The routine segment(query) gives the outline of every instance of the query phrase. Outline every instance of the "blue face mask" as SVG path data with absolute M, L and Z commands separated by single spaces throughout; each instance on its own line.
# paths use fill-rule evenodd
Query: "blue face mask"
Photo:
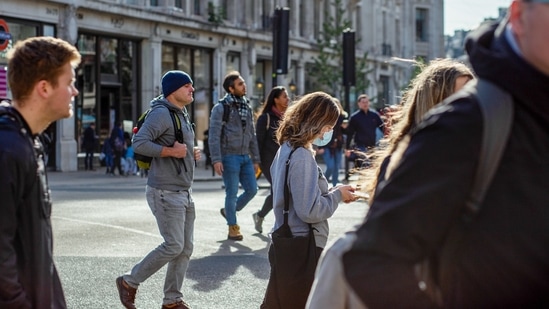
M 321 147 L 326 145 L 331 141 L 333 133 L 333 128 L 332 130 L 325 132 L 321 138 L 315 138 L 315 140 L 311 143 L 317 146 Z

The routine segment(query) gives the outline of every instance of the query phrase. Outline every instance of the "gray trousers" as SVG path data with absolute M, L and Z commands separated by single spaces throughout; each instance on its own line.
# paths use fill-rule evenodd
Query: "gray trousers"
M 181 289 L 193 249 L 193 236 L 195 216 L 195 208 L 190 191 L 170 191 L 157 189 L 146 186 L 146 197 L 150 208 L 156 219 L 159 231 L 165 241 L 148 254 L 136 265 L 132 269 L 130 274 L 124 275 L 124 280 L 131 286 L 135 288 L 168 263 L 164 287 L 164 295 L 163 304 L 172 304 L 182 299 Z

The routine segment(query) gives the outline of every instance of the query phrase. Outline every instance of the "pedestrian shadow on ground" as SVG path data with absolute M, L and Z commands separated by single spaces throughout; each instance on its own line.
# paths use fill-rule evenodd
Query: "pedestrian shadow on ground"
M 246 282 L 245 274 L 237 271 L 241 266 L 246 268 L 255 277 L 261 280 L 268 280 L 270 272 L 270 266 L 267 258 L 268 242 L 265 248 L 254 250 L 238 242 L 230 240 L 219 241 L 220 245 L 218 251 L 208 256 L 196 259 L 191 258 L 186 277 L 197 282 L 191 287 L 197 291 L 201 291 L 206 292 L 218 289 L 228 280 L 235 280 L 239 282 Z

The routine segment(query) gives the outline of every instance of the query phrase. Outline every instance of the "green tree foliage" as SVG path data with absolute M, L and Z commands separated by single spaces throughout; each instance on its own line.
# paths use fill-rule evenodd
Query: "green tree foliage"
M 308 72 L 313 88 L 331 93 L 339 96 L 343 89 L 343 30 L 353 27 L 351 21 L 345 18 L 345 10 L 342 0 L 333 0 L 328 4 L 335 9 L 335 14 L 331 15 L 328 11 L 325 11 L 325 20 L 322 26 L 322 32 L 317 41 L 319 52 L 318 56 L 313 59 L 315 65 L 308 66 Z M 368 72 L 367 54 L 366 52 L 360 57 L 355 55 L 356 63 L 356 79 L 355 92 L 359 94 L 364 93 L 369 86 L 369 80 L 365 77 Z M 354 43 L 357 44 L 359 40 Z

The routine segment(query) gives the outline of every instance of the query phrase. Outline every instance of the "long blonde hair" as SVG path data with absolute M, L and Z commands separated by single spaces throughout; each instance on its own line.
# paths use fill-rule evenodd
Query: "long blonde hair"
M 308 146 L 321 132 L 322 128 L 328 125 L 334 126 L 341 113 L 341 109 L 333 97 L 326 93 L 320 91 L 304 95 L 297 101 L 289 106 L 284 115 L 276 134 L 277 139 L 280 145 L 287 141 L 294 148 Z
M 399 161 L 405 147 L 405 145 L 399 145 L 410 132 L 422 119 L 428 111 L 455 92 L 456 80 L 461 77 L 466 77 L 470 79 L 474 79 L 473 73 L 465 64 L 449 58 L 432 60 L 426 67 L 419 64 L 422 70 L 411 82 L 409 87 L 405 92 L 402 99 L 400 109 L 390 115 L 392 124 L 392 128 L 388 138 L 385 142 L 385 147 L 374 153 L 374 161 L 373 168 L 365 173 L 366 177 L 372 171 L 376 171 L 367 177 L 369 184 L 367 188 L 372 197 L 375 192 L 380 171 L 380 166 L 382 162 L 388 155 L 392 155 L 390 167 L 387 168 L 387 177 L 391 172 L 392 167 L 396 166 L 395 162 Z M 395 153 L 397 148 L 403 150 Z

